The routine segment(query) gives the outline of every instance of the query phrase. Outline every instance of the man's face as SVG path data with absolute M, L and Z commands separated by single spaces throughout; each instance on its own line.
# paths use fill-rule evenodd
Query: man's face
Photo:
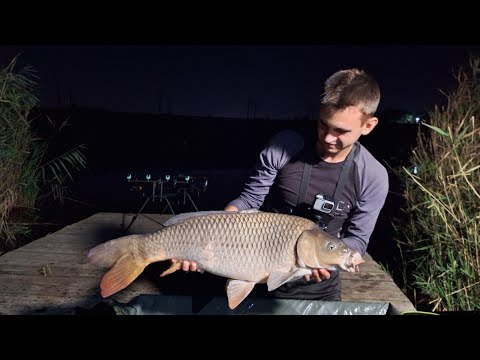
M 351 106 L 344 109 L 328 114 L 327 111 L 320 111 L 320 115 L 317 126 L 317 132 L 318 136 L 317 145 L 322 154 L 326 156 L 333 156 L 342 155 L 349 152 L 352 145 L 359 139 L 361 135 L 367 135 L 374 128 L 378 121 L 378 119 L 374 117 L 369 118 L 363 122 L 365 116 L 356 106 Z

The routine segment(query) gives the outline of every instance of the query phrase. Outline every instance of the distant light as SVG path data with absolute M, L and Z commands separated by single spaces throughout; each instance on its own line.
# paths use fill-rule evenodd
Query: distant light
M 416 117 L 415 119 L 416 123 L 419 123 L 420 121 L 420 117 Z
M 166 181 L 169 181 L 170 179 L 170 175 L 166 175 L 165 177 Z
M 190 179 L 190 176 L 186 176 L 185 179 L 187 183 Z
M 129 174 L 127 176 L 127 180 L 131 180 L 132 176 L 133 175 Z
M 151 175 L 149 174 L 147 174 L 146 177 L 147 180 L 150 180 L 151 179 Z
M 418 172 L 417 166 L 413 166 L 412 171 L 413 174 L 417 174 Z

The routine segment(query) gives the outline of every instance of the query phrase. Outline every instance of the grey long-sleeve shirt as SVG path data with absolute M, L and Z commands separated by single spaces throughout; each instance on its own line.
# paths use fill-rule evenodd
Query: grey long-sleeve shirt
M 240 195 L 230 203 L 240 210 L 252 208 L 260 208 L 264 203 L 266 197 L 270 198 L 274 208 L 296 207 L 297 203 L 302 175 L 305 161 L 309 161 L 313 164 L 306 195 L 306 204 L 313 205 L 316 194 L 321 193 L 327 196 L 333 196 L 343 163 L 327 163 L 316 156 L 313 145 L 302 135 L 289 129 L 273 136 L 269 143 L 261 152 L 253 172 Z M 353 161 L 348 173 L 344 188 L 333 214 L 333 219 L 329 224 L 327 232 L 335 236 L 341 237 L 349 247 L 356 249 L 363 255 L 366 251 L 373 230 L 388 193 L 388 175 L 385 167 L 378 162 L 365 147 L 357 143 Z

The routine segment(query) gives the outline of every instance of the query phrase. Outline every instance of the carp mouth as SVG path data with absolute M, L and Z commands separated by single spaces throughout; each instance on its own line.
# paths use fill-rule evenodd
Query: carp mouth
M 339 266 L 344 270 L 348 272 L 357 272 L 360 270 L 359 269 L 358 265 L 361 264 L 365 262 L 358 251 L 355 250 L 349 255 L 344 263 Z

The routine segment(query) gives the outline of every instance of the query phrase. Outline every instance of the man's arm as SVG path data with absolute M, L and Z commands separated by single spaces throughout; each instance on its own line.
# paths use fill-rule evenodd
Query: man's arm
M 274 182 L 278 172 L 303 146 L 303 139 L 299 134 L 293 131 L 287 130 L 279 133 L 272 137 L 269 143 L 261 152 L 252 174 L 244 186 L 244 188 L 239 197 L 230 202 L 227 206 L 232 206 L 238 210 L 257 209 L 261 207 Z
M 365 183 L 363 191 L 356 205 L 352 211 L 346 225 L 343 240 L 348 246 L 359 251 L 361 255 L 365 254 L 369 241 L 371 235 L 374 229 L 380 212 L 384 205 L 388 192 L 389 185 L 388 180 L 388 175 L 384 167 L 376 169 L 368 178 L 364 179 Z

